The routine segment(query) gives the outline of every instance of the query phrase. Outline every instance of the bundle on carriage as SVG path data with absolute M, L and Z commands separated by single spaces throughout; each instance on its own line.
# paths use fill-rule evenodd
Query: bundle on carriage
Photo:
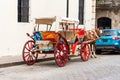
M 31 36 L 28 32 L 27 34 L 31 39 L 26 42 L 23 48 L 23 58 L 24 62 L 28 65 L 31 65 L 35 63 L 38 57 L 38 54 L 47 54 L 49 53 L 54 54 L 54 58 L 57 65 L 61 67 L 64 66 L 67 62 L 69 58 L 69 57 L 72 49 L 72 54 L 75 54 L 76 52 L 76 51 L 80 54 L 83 61 L 87 61 L 89 59 L 90 53 L 89 47 L 87 42 L 82 41 L 82 37 L 84 37 L 84 30 L 79 29 L 78 30 L 77 25 L 79 22 L 78 20 L 70 20 L 66 18 L 67 19 L 62 19 L 57 23 L 59 23 L 59 27 L 56 28 L 58 28 L 57 32 L 55 31 L 51 31 L 52 24 L 55 22 L 56 22 L 56 17 L 53 17 L 49 18 L 40 18 L 35 20 L 35 24 L 38 25 L 34 27 L 34 30 L 32 35 Z M 41 27 L 43 24 L 46 25 L 46 31 L 40 31 Z M 79 34 L 79 37 L 76 36 L 75 39 L 71 40 L 71 38 L 75 36 L 77 34 Z M 61 27 L 62 31 L 58 29 Z M 73 28 L 69 28 L 72 26 L 73 26 Z

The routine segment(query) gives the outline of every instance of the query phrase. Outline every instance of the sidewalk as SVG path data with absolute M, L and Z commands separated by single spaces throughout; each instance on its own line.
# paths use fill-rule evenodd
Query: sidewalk
M 0 57 L 0 68 L 2 68 L 7 67 L 20 65 L 25 64 L 22 58 L 22 55 L 18 55 L 14 56 L 4 56 Z M 42 58 L 42 56 L 38 55 L 39 56 L 37 62 L 44 61 L 53 60 L 54 59 L 54 55 L 53 54 L 49 54 L 45 57 L 47 58 Z

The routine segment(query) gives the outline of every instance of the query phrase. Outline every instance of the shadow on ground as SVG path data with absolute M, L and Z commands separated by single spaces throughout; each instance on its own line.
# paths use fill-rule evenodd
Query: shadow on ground
M 120 52 L 110 51 L 104 51 L 100 54 L 96 54 L 99 55 L 120 55 Z

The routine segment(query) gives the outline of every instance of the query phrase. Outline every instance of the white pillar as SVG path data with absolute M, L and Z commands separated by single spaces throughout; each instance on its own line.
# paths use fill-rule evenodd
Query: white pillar
M 85 0 L 85 9 L 84 14 L 85 14 L 84 18 L 85 16 L 84 20 L 85 28 L 86 30 L 90 30 L 94 28 L 95 28 L 95 21 L 96 9 L 95 11 L 96 5 L 96 0 Z

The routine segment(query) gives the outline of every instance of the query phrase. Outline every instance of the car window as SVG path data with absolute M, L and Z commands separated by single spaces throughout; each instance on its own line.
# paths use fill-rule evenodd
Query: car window
M 120 36 L 120 31 L 118 31 L 118 36 Z
M 116 35 L 116 32 L 113 30 L 106 30 L 102 32 L 103 36 L 112 36 Z

